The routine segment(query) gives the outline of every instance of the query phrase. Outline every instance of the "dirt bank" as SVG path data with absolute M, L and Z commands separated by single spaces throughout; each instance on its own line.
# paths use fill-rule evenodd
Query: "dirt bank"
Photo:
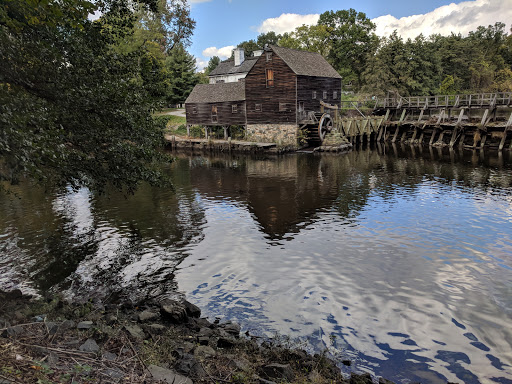
M 248 334 L 241 335 L 239 325 L 229 322 L 221 323 L 202 318 L 200 309 L 189 302 L 179 302 L 166 299 L 160 302 L 151 301 L 94 307 L 91 303 L 80 304 L 72 303 L 55 296 L 42 299 L 33 299 L 16 291 L 0 293 L 0 383 L 172 383 L 176 384 L 209 383 L 373 383 L 369 375 L 354 375 L 344 379 L 338 367 L 324 354 L 309 355 L 302 350 L 289 348 L 276 340 L 264 341 Z M 379 383 L 392 383 L 381 378 Z

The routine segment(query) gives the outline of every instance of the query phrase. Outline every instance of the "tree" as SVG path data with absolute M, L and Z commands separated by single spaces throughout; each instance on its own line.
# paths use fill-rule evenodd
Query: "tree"
M 329 57 L 334 68 L 339 71 L 345 80 L 354 80 L 357 90 L 362 84 L 362 76 L 369 56 L 373 54 L 377 48 L 378 43 L 378 39 L 374 32 L 376 27 L 374 23 L 366 17 L 365 13 L 357 12 L 353 9 L 348 10 L 328 11 L 321 14 L 317 25 L 326 26 L 331 46 Z
M 282 36 L 272 31 L 268 31 L 270 32 L 258 34 L 257 40 L 256 42 L 259 48 L 260 49 L 264 49 L 266 45 L 277 45 L 279 40 L 283 37 Z
M 143 180 L 156 184 L 165 182 L 167 178 L 159 171 L 161 162 L 165 158 L 157 149 L 163 142 L 162 132 L 150 115 L 160 86 L 154 84 L 162 79 L 155 71 L 159 63 L 144 46 L 124 55 L 113 49 L 117 42 L 133 32 L 133 24 L 136 18 L 132 1 L 111 0 L 95 3 L 84 0 L 52 0 L 40 2 L 33 0 L 5 0 L 0 11 L 0 129 L 0 179 L 14 183 L 27 176 L 40 183 L 77 188 L 83 186 L 101 190 L 108 183 L 131 191 Z M 157 12 L 158 4 L 150 0 L 139 3 L 149 11 Z M 87 16 L 96 11 L 101 11 L 101 18 L 93 22 Z
M 220 63 L 220 59 L 218 56 L 214 56 L 210 58 L 207 68 L 205 70 L 207 75 L 209 75 Z
M 311 26 L 303 25 L 297 28 L 292 32 L 283 34 L 277 45 L 284 47 L 297 49 L 320 53 L 323 56 L 327 58 L 329 54 L 331 47 L 329 38 L 329 34 L 325 25 L 313 25 Z
M 169 81 L 169 91 L 167 97 L 167 102 L 170 104 L 184 103 L 186 99 L 194 87 L 199 81 L 199 79 L 195 72 L 196 70 L 196 60 L 192 55 L 188 53 L 182 45 L 178 45 L 166 59 L 165 63 L 166 71 Z

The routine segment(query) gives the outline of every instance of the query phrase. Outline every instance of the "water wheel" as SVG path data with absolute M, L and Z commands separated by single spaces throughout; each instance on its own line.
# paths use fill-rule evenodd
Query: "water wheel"
M 332 129 L 334 124 L 333 120 L 329 114 L 328 113 L 324 113 L 321 118 L 318 125 L 318 135 L 321 142 L 323 142 L 327 133 L 329 133 Z

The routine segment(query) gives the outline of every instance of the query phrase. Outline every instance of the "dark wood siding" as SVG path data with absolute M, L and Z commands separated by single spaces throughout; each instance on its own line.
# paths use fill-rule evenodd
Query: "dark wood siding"
M 245 78 L 246 90 L 247 112 L 247 120 L 248 124 L 265 124 L 296 123 L 296 74 L 274 53 L 272 53 L 272 60 L 267 62 L 266 55 L 262 55 Z M 266 74 L 267 69 L 273 69 L 274 87 L 267 87 Z M 256 110 L 256 104 L 261 105 L 261 112 Z
M 185 107 L 186 109 L 186 116 L 187 124 L 194 125 L 203 125 L 207 126 L 216 125 L 222 126 L 223 125 L 246 125 L 245 101 L 234 101 L 232 102 L 210 103 L 187 103 Z M 212 106 L 217 106 L 217 122 L 212 121 Z M 237 105 L 237 112 L 233 113 L 232 105 Z M 193 113 L 195 107 L 198 113 Z
M 305 111 L 320 111 L 320 100 L 330 104 L 340 104 L 341 92 L 341 80 L 333 78 L 316 77 L 298 76 L 297 83 L 297 97 L 298 103 L 303 101 Z M 311 98 L 313 91 L 316 91 L 316 99 Z M 327 92 L 327 98 L 323 100 L 323 95 L 324 91 Z M 337 92 L 337 98 L 333 99 L 333 92 Z

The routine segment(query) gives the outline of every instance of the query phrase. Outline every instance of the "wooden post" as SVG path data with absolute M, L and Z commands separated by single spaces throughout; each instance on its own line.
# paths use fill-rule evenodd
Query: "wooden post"
M 450 142 L 450 148 L 453 148 L 457 140 L 457 134 L 459 130 L 460 124 L 461 126 L 462 119 L 464 112 L 464 108 L 462 108 L 459 114 L 459 116 L 456 124 L 454 128 L 452 136 Z
M 224 139 L 227 140 L 228 138 L 228 128 L 227 126 L 223 126 L 224 132 Z
M 500 151 L 502 150 L 505 144 L 506 139 L 508 130 L 512 125 L 512 112 L 510 116 L 510 117 L 504 129 L 503 134 L 502 140 L 500 141 L 499 150 Z M 512 147 L 512 143 L 511 141 L 511 145 Z
M 395 143 L 399 132 L 400 131 L 400 127 L 405 118 L 406 113 L 406 109 L 405 108 L 402 112 L 399 122 L 398 122 L 394 136 L 392 140 L 392 143 Z
M 187 125 L 187 136 L 190 137 L 190 125 Z
M 435 137 L 438 129 L 439 128 L 435 127 L 433 129 L 432 135 L 429 142 L 429 146 L 432 146 L 434 142 Z
M 208 137 L 208 126 L 205 126 L 205 138 L 207 141 Z

